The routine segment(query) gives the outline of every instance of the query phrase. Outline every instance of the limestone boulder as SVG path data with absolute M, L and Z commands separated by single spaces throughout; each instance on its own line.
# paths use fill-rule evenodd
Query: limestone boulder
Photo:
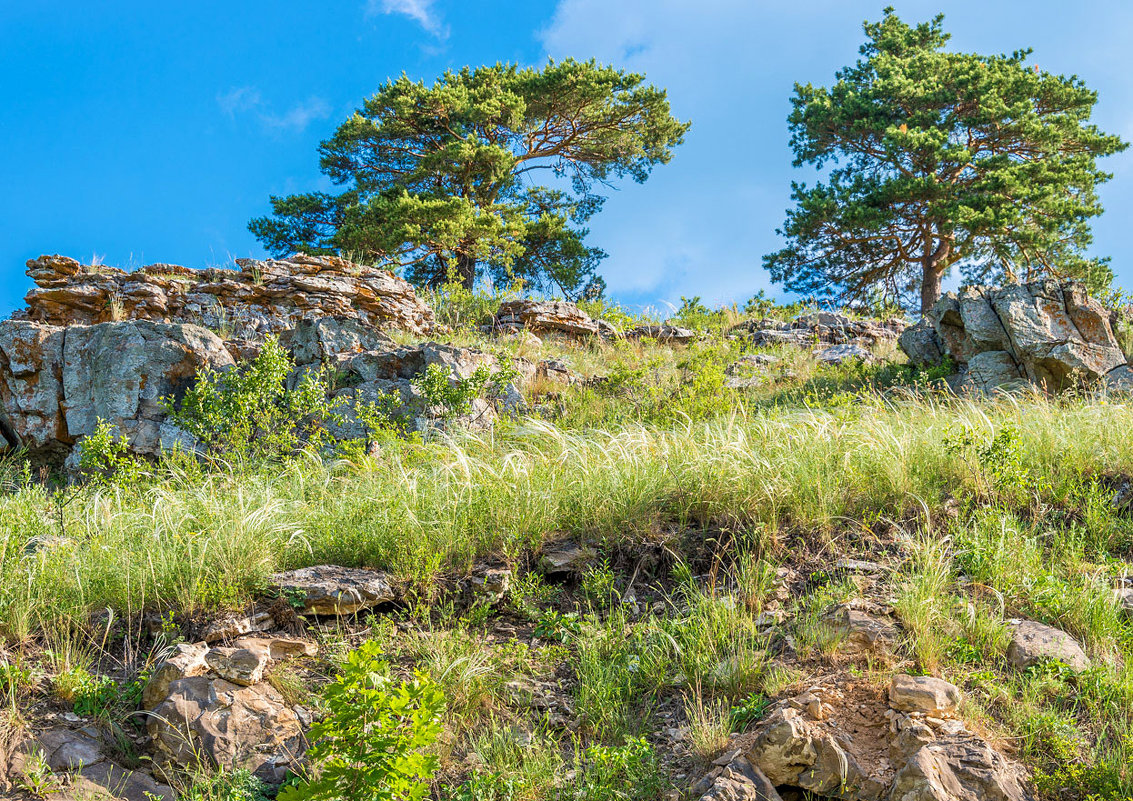
M 895 777 L 889 796 L 889 801 L 1023 801 L 1029 797 L 1026 790 L 1024 771 L 980 739 L 972 738 L 952 738 L 927 744 L 914 753 Z
M 960 691 L 955 685 L 931 676 L 915 676 L 898 674 L 893 677 L 889 689 L 889 701 L 892 709 L 902 712 L 915 712 L 938 718 L 954 717 L 962 697 Z
M 838 797 L 853 797 L 846 793 L 868 782 L 868 775 L 832 733 L 808 720 L 802 712 L 787 706 L 775 711 L 762 726 L 758 736 L 746 755 L 748 760 L 758 767 L 773 785 L 797 787 L 819 795 L 834 795 Z
M 280 594 L 299 607 L 300 614 L 341 615 L 353 614 L 380 604 L 394 601 L 397 597 L 392 581 L 386 573 L 380 571 L 331 565 L 321 565 L 275 574 L 271 580 Z
M 173 647 L 173 651 L 166 659 L 154 666 L 142 694 L 142 707 L 151 711 L 168 697 L 170 685 L 175 681 L 183 678 L 204 675 L 211 669 L 206 659 L 209 648 L 203 643 L 195 644 L 179 644 Z
M 840 650 L 852 655 L 879 655 L 888 651 L 894 643 L 899 633 L 897 626 L 886 615 L 870 613 L 847 604 L 842 604 L 833 608 L 825 617 L 835 632 L 841 636 Z
M 63 350 L 63 399 L 61 404 L 68 436 L 77 439 L 94 432 L 100 419 L 112 423 L 129 441 L 131 450 L 138 454 L 156 456 L 164 442 L 177 435 L 167 423 L 163 399 L 178 400 L 203 368 L 222 369 L 233 365 L 233 360 L 219 337 L 201 326 L 133 321 L 69 327 L 66 331 Z
M 802 347 L 812 347 L 818 344 L 835 345 L 852 344 L 867 348 L 881 343 L 894 341 L 905 330 L 905 322 L 898 320 L 871 320 L 854 318 L 838 313 L 822 311 L 802 315 L 794 320 L 784 321 L 769 318 L 745 321 L 730 329 L 729 334 L 746 336 L 754 346 L 787 345 Z
M 34 454 L 66 454 L 74 438 L 67 432 L 63 410 L 63 358 L 64 328 L 35 323 L 9 320 L 0 322 L 0 436 L 8 448 L 26 447 Z
M 867 363 L 873 360 L 873 353 L 866 348 L 856 344 L 848 343 L 813 349 L 813 354 L 816 361 L 821 364 L 832 365 L 840 365 L 844 363 L 857 361 Z
M 168 696 L 148 716 L 147 728 L 157 752 L 156 762 L 167 767 L 188 768 L 196 765 L 199 756 L 226 770 L 247 769 L 269 783 L 278 784 L 285 778 L 287 771 L 297 765 L 307 745 L 301 723 L 295 711 L 287 705 L 282 696 L 267 682 L 244 686 L 209 676 L 196 676 L 174 680 L 169 686 Z
M 690 329 L 671 325 L 642 325 L 625 332 L 625 337 L 629 339 L 653 339 L 661 342 L 675 344 L 687 344 L 696 338 L 696 332 Z
M 590 336 L 599 333 L 599 325 L 575 304 L 561 301 L 545 301 L 529 299 L 516 299 L 502 302 L 495 315 L 495 325 L 500 328 L 524 328 L 536 334 L 559 334 L 574 338 Z
M 65 454 L 84 437 L 94 432 L 100 419 L 114 426 L 127 439 L 133 452 L 152 456 L 160 452 L 163 442 L 178 438 L 179 432 L 167 423 L 162 399 L 180 397 L 202 368 L 224 369 L 234 362 L 218 336 L 199 326 L 142 321 L 105 323 L 89 326 L 52 327 L 25 321 L 11 320 L 0 322 L 0 430 L 10 445 L 27 447 L 33 455 Z
M 772 782 L 755 766 L 743 756 L 738 756 L 710 773 L 694 790 L 694 794 L 699 793 L 700 801 L 783 801 L 781 796 Z
M 1014 625 L 1012 637 L 1007 653 L 1007 659 L 1014 666 L 1020 669 L 1024 669 L 1050 661 L 1060 662 L 1079 672 L 1088 669 L 1090 661 L 1079 643 L 1067 633 L 1054 627 L 1034 621 L 1022 621 Z
M 965 390 L 983 392 L 1030 383 L 1052 391 L 1079 384 L 1105 384 L 1115 389 L 1123 389 L 1129 371 L 1126 358 L 1113 333 L 1113 314 L 1088 296 L 1082 284 L 1045 279 L 995 288 L 969 287 L 942 297 L 918 326 L 908 330 L 899 343 L 912 363 L 930 364 L 950 355 L 965 378 L 956 385 Z
M 9 763 L 9 778 L 16 778 L 27 769 L 29 757 L 35 752 L 39 753 L 59 782 L 58 789 L 48 796 L 53 801 L 173 801 L 175 795 L 172 789 L 141 770 L 129 770 L 113 762 L 107 754 L 114 750 L 106 732 L 93 725 L 72 728 L 62 724 L 41 731 L 16 747 Z M 0 789 L 4 789 L 4 776 L 0 775 Z
M 323 318 L 300 320 L 295 327 L 284 331 L 279 338 L 280 345 L 287 349 L 296 365 L 315 365 L 368 351 L 389 350 L 396 348 L 394 341 L 380 329 L 367 325 L 353 317 L 327 317 Z
M 943 345 L 939 336 L 930 321 L 925 319 L 915 325 L 905 329 L 898 339 L 899 346 L 907 356 L 910 363 L 917 366 L 929 366 L 939 364 L 944 356 Z

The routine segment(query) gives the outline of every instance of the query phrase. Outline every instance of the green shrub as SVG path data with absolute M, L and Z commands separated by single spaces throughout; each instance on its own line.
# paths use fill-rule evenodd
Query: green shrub
M 501 392 L 503 386 L 517 378 L 518 374 L 514 367 L 507 365 L 494 372 L 485 365 L 478 366 L 470 377 L 464 378 L 453 376 L 448 368 L 437 364 L 429 364 L 423 372 L 411 380 L 412 385 L 423 395 L 428 406 L 440 412 L 441 417 L 445 419 L 467 414 L 471 411 L 473 401 L 486 395 Z
M 740 732 L 746 730 L 749 725 L 762 719 L 770 705 L 770 700 L 762 694 L 753 692 L 744 697 L 736 704 L 732 706 L 729 717 L 733 731 Z
M 217 773 L 197 776 L 190 787 L 178 796 L 183 801 L 269 801 L 268 789 L 264 782 L 247 770 L 239 770 L 228 772 L 222 770 Z
M 140 461 L 128 452 L 128 442 L 125 437 L 119 437 L 114 426 L 99 417 L 94 432 L 82 439 L 79 451 L 79 474 L 85 479 L 96 484 L 113 484 L 121 486 L 129 485 L 139 479 L 143 472 Z
M 435 682 L 418 672 L 408 681 L 396 682 L 390 678 L 378 644 L 370 640 L 349 654 L 341 672 L 322 694 L 327 716 L 312 726 L 309 735 L 313 743 L 307 754 L 311 777 L 307 781 L 283 789 L 279 796 L 280 801 L 420 801 L 428 792 L 427 782 L 439 765 L 436 755 L 423 753 L 439 736 L 445 700 Z
M 287 381 L 294 367 L 291 358 L 274 337 L 269 337 L 256 357 L 245 365 L 227 370 L 202 369 L 195 384 L 175 407 L 173 399 L 164 399 L 170 421 L 193 436 L 208 453 L 223 456 L 273 459 L 292 454 L 306 445 L 319 445 L 326 441 L 326 422 L 340 419 L 335 410 L 340 404 L 329 397 L 329 382 L 325 370 L 307 371 L 288 389 Z
M 581 768 L 578 772 L 577 786 L 567 798 L 578 801 L 651 801 L 661 797 L 670 784 L 662 771 L 656 754 L 644 738 L 627 738 L 623 746 L 590 745 L 586 750 Z

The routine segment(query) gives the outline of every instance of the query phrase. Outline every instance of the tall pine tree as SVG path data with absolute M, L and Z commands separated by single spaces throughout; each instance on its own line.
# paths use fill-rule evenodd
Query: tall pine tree
M 535 288 L 575 295 L 600 284 L 594 269 L 605 253 L 586 244 L 583 223 L 601 207 L 603 199 L 594 188 L 621 176 L 644 182 L 654 165 L 668 162 L 689 126 L 671 115 L 665 92 L 645 83 L 645 77 L 595 63 L 566 60 L 535 69 L 501 64 L 446 73 L 430 86 L 404 77 L 386 83 L 320 147 L 322 170 L 345 189 L 339 193 L 315 193 L 271 198 L 274 216 L 255 219 L 248 226 L 271 252 L 350 252 L 367 259 L 401 265 L 416 282 L 435 286 L 454 276 L 469 288 L 484 272 L 498 280 L 522 278 Z
M 1092 240 L 1088 220 L 1102 212 L 1095 186 L 1111 177 L 1097 168 L 1096 158 L 1123 150 L 1127 144 L 1089 123 L 1098 96 L 1074 76 L 1054 75 L 1029 62 L 1030 50 L 995 56 L 949 52 L 941 16 L 912 28 L 887 7 L 880 22 L 864 24 L 867 39 L 857 63 L 836 73 L 832 88 L 796 84 L 789 124 L 796 166 L 835 164 L 822 183 L 792 185 L 794 206 L 780 232 L 787 246 L 764 259 L 774 279 L 793 291 L 843 300 L 883 299 L 908 302 L 915 297 L 923 314 L 940 298 L 942 278 L 956 266 L 970 282 L 1028 279 L 1044 274 L 1082 278 L 1095 287 L 1108 284 L 1112 276 L 1105 262 L 1083 255 Z

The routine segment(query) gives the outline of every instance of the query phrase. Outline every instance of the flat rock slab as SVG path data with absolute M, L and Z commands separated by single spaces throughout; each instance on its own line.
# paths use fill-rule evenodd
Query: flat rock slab
M 1007 652 L 1008 661 L 1017 668 L 1023 669 L 1049 661 L 1058 661 L 1079 672 L 1088 668 L 1090 664 L 1089 659 L 1077 641 L 1064 631 L 1035 621 L 1022 621 L 1015 625 L 1013 637 Z
M 574 542 L 561 542 L 546 546 L 540 556 L 538 564 L 541 570 L 546 574 L 563 573 L 580 570 L 594 560 L 597 555 L 593 548 Z
M 384 603 L 396 600 L 397 595 L 387 573 L 380 571 L 331 565 L 320 565 L 273 575 L 272 582 L 283 596 L 296 605 L 300 614 L 331 615 L 348 615 Z

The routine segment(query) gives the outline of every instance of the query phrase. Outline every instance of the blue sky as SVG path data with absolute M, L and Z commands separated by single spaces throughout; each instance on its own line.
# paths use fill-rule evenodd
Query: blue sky
M 385 79 L 403 73 L 430 81 L 447 67 L 506 61 L 540 63 L 548 57 L 590 57 L 644 73 L 668 91 L 676 115 L 694 122 L 685 144 L 645 184 L 621 186 L 592 224 L 591 241 L 611 253 L 603 268 L 612 296 L 628 303 L 661 306 L 692 294 L 714 302 L 741 301 L 761 289 L 775 290 L 760 265 L 762 255 L 775 249 L 792 178 L 785 121 L 793 81 L 828 83 L 836 69 L 856 59 L 863 18 L 877 19 L 886 3 L 849 0 L 359 0 L 160 3 L 29 0 L 0 8 L 0 317 L 18 308 L 30 283 L 23 264 L 30 257 L 55 252 L 126 267 L 161 261 L 209 267 L 263 252 L 245 227 L 249 218 L 266 212 L 268 195 L 330 187 L 317 170 L 316 145 Z M 1079 75 L 1101 94 L 1094 118 L 1106 129 L 1133 141 L 1133 3 L 1077 1 L 1069 13 L 1063 0 L 893 1 L 899 14 L 913 22 L 943 10 L 956 49 L 998 53 L 1030 46 L 1043 69 Z M 1101 190 L 1107 213 L 1095 224 L 1097 254 L 1112 256 L 1120 284 L 1133 289 L 1133 243 L 1127 231 L 1133 208 L 1133 151 L 1104 162 L 1117 176 Z

